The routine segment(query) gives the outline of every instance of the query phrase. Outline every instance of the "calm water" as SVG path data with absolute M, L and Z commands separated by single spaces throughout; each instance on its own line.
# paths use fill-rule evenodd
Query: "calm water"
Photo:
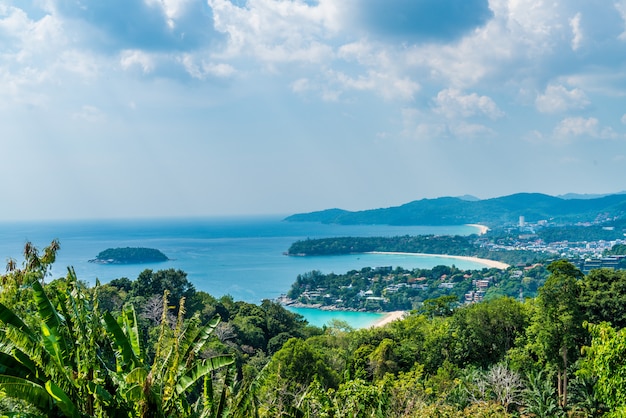
M 138 220 L 0 223 L 0 260 L 14 259 L 21 263 L 24 243 L 29 240 L 39 248 L 46 246 L 54 239 L 59 239 L 61 246 L 52 273 L 53 278 L 64 276 L 68 266 L 73 266 L 79 278 L 91 284 L 98 278 L 103 283 L 121 277 L 136 278 L 140 272 L 147 268 L 155 270 L 171 268 L 184 270 L 195 287 L 216 296 L 230 294 L 236 300 L 258 303 L 262 300 L 275 298 L 288 291 L 298 274 L 317 269 L 325 273 L 334 272 L 338 274 L 363 267 L 400 266 L 407 268 L 430 268 L 436 265 L 455 265 L 460 268 L 483 268 L 480 264 L 447 258 L 371 254 L 317 257 L 288 257 L 283 254 L 294 241 L 301 239 L 340 236 L 387 236 L 427 234 L 452 234 L 467 235 L 478 231 L 472 226 L 442 227 L 401 227 L 364 225 L 348 226 L 283 222 L 281 217 L 258 217 L 254 218 L 219 218 L 176 220 Z M 163 263 L 135 265 L 105 265 L 89 263 L 99 252 L 109 247 L 156 247 L 172 260 Z
M 291 307 L 288 309 L 305 317 L 311 325 L 322 327 L 324 325 L 329 323 L 333 319 L 347 322 L 352 328 L 365 328 L 370 326 L 384 317 L 385 314 L 360 312 L 342 311 L 328 311 L 310 308 L 299 308 Z

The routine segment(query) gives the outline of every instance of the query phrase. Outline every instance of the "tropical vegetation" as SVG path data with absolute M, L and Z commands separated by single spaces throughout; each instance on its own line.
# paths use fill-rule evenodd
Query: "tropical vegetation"
M 454 295 L 444 294 L 419 302 L 401 319 L 383 327 L 355 330 L 338 320 L 322 328 L 310 327 L 303 318 L 270 301 L 255 305 L 197 291 L 180 270 L 144 271 L 134 280 L 123 278 L 92 286 L 80 281 L 70 267 L 65 278 L 51 278 L 49 271 L 60 245 L 55 241 L 41 252 L 28 243 L 21 266 L 11 259 L 6 274 L 0 276 L 0 416 L 105 417 L 595 417 L 620 417 L 626 413 L 626 342 L 623 291 L 626 284 L 626 272 L 603 269 L 584 275 L 565 259 L 556 261 L 545 267 L 546 276 L 531 299 L 495 295 L 479 303 L 461 304 Z

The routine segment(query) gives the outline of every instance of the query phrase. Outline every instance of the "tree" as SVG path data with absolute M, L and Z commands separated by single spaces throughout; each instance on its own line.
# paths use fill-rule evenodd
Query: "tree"
M 317 381 L 325 389 L 336 386 L 338 378 L 335 372 L 327 365 L 321 352 L 306 341 L 296 338 L 292 338 L 286 342 L 280 350 L 275 353 L 268 365 L 265 377 L 262 386 L 259 390 L 259 396 L 263 401 L 266 411 L 265 416 L 289 416 L 293 411 L 293 407 L 297 405 L 313 381 Z
M 194 286 L 187 280 L 187 275 L 184 271 L 171 268 L 166 270 L 161 270 L 154 272 L 149 269 L 143 270 L 132 284 L 131 296 L 139 296 L 147 298 L 153 295 L 157 295 L 161 296 L 167 289 L 172 300 L 178 301 L 184 298 L 187 300 L 194 300 L 195 290 Z M 174 313 L 177 314 L 176 308 Z
M 453 359 L 458 366 L 463 367 L 470 364 L 485 368 L 495 364 L 502 360 L 509 349 L 513 347 L 517 338 L 524 333 L 528 322 L 528 313 L 522 304 L 509 297 L 504 297 L 470 305 L 456 310 L 452 316 L 450 332 L 455 336 L 453 350 Z
M 0 276 L 0 302 L 4 303 L 20 313 L 32 310 L 34 306 L 23 306 L 32 302 L 30 284 L 37 280 L 43 284 L 45 279 L 49 274 L 51 264 L 56 260 L 56 254 L 60 248 L 59 240 L 53 240 L 50 245 L 44 248 L 42 256 L 39 250 L 30 242 L 26 242 L 23 250 L 24 260 L 22 264 L 22 268 L 18 268 L 18 263 L 13 259 L 8 260 L 6 268 L 6 274 Z
M 418 311 L 430 318 L 451 316 L 454 310 L 454 308 L 458 303 L 458 297 L 455 295 L 447 295 L 432 299 L 428 299 L 423 302 L 422 306 Z
M 604 321 L 610 322 L 615 328 L 620 329 L 626 326 L 626 271 L 616 271 L 609 269 L 595 269 L 585 276 L 581 283 L 580 303 L 587 320 L 592 323 L 598 324 Z
M 392 339 L 385 338 L 380 343 L 371 353 L 369 356 L 369 366 L 375 380 L 379 380 L 383 378 L 386 373 L 397 373 L 397 364 L 394 351 L 395 343 Z
M 626 329 L 616 330 L 607 323 L 603 322 L 599 324 L 587 324 L 592 337 L 591 344 L 583 349 L 584 354 L 578 374 L 584 377 L 597 379 L 594 387 L 597 397 L 617 416 L 624 416 L 614 412 L 616 411 L 626 412 L 626 366 L 623 361 L 626 356 Z
M 532 351 L 538 356 L 539 360 L 556 369 L 559 404 L 564 408 L 567 403 L 568 366 L 575 361 L 578 356 L 579 350 L 583 343 L 585 334 L 582 325 L 583 320 L 582 311 L 579 303 L 580 287 L 579 282 L 583 275 L 581 271 L 567 261 L 561 260 L 549 264 L 548 269 L 551 273 L 543 287 L 539 289 L 534 317 L 528 331 Z

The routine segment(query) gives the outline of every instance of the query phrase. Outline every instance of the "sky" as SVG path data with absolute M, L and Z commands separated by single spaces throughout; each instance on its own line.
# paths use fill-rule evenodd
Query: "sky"
M 0 220 L 75 219 L 287 214 L 333 208 L 356 210 L 393 206 L 425 198 L 471 195 L 484 199 L 527 191 L 558 195 L 569 193 L 613 193 L 626 190 L 626 0 L 252 0 L 1 0 L 0 5 Z

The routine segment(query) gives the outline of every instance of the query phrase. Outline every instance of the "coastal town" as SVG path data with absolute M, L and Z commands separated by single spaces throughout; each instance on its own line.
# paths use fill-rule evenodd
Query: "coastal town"
M 611 253 L 612 249 L 621 246 L 626 246 L 626 236 L 618 231 L 615 226 L 605 226 L 606 220 L 600 216 L 596 222 L 587 222 L 559 228 L 571 231 L 575 228 L 595 228 L 605 232 L 613 239 L 597 239 L 592 235 L 587 238 L 581 234 L 574 239 L 548 240 L 539 233 L 548 228 L 555 228 L 546 219 L 533 223 L 527 223 L 524 217 L 520 217 L 518 225 L 506 228 L 506 240 L 500 236 L 494 237 L 484 230 L 475 241 L 480 247 L 490 251 L 530 251 L 551 258 L 567 259 L 586 273 L 593 269 L 600 268 L 626 268 L 626 254 Z
M 509 296 L 521 300 L 534 296 L 549 274 L 545 267 L 551 262 L 558 259 L 566 259 L 586 274 L 597 268 L 626 269 L 626 239 L 618 234 L 613 226 L 605 226 L 601 223 L 561 227 L 576 239 L 548 240 L 545 231 L 556 227 L 545 221 L 526 223 L 522 217 L 519 224 L 493 231 L 482 225 L 478 225 L 480 233 L 470 239 L 473 248 L 480 249 L 479 254 L 501 255 L 505 253 L 514 254 L 534 254 L 531 262 L 515 262 L 507 263 L 485 258 L 446 254 L 436 256 L 468 260 L 483 263 L 485 267 L 478 270 L 461 270 L 453 266 L 438 266 L 430 270 L 420 269 L 409 270 L 392 266 L 375 266 L 342 274 L 311 272 L 299 276 L 289 292 L 279 298 L 279 302 L 287 306 L 302 307 L 313 307 L 321 309 L 391 312 L 401 310 L 419 310 L 425 301 L 444 296 L 453 296 L 461 304 L 469 304 L 499 296 Z M 607 232 L 613 239 L 584 239 L 585 234 L 593 238 L 599 234 L 588 234 L 594 226 L 597 230 Z M 584 234 L 579 233 L 571 234 L 577 228 L 583 228 Z M 411 253 L 417 256 L 428 256 L 429 254 Z

